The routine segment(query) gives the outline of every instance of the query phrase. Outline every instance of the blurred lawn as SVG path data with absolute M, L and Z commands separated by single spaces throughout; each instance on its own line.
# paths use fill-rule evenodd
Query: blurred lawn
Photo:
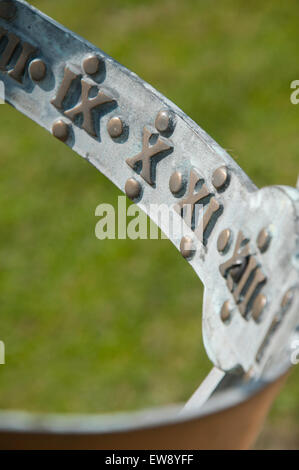
M 49 411 L 96 412 L 137 408 L 186 400 L 210 369 L 201 341 L 201 307 L 202 287 L 191 269 L 168 241 L 100 241 L 95 238 L 95 207 L 102 202 L 117 204 L 118 190 L 89 164 L 6 104 L 0 107 L 1 166 L 0 181 L 0 290 L 1 320 L 0 339 L 6 343 L 6 365 L 0 368 L 0 408 Z M 31 3 L 92 42 L 149 82 L 178 105 L 221 144 L 258 185 L 281 184 L 295 185 L 299 166 L 299 108 L 290 104 L 290 81 L 299 78 L 297 1 L 184 1 L 164 0 L 155 1 L 119 0 L 36 0 Z M 299 369 L 296 369 L 274 407 L 272 419 L 287 418 L 296 424 L 299 418 Z

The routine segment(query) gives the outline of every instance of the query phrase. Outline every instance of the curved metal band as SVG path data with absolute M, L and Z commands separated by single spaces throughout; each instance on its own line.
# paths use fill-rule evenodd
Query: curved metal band
M 166 409 L 107 418 L 94 416 L 60 417 L 54 416 L 50 417 L 8 413 L 0 414 L 0 449 L 10 450 L 43 449 L 102 449 L 106 450 L 113 449 L 123 450 L 128 449 L 231 449 L 248 449 L 253 445 L 260 430 L 268 410 L 280 389 L 285 382 L 286 376 L 282 376 L 273 382 L 244 387 L 221 393 L 199 412 L 178 418 L 177 409 Z
M 228 154 L 198 126 L 177 107 L 145 82 L 101 51 L 21 0 L 0 2 L 0 41 L 4 41 L 0 55 L 0 77 L 4 87 L 6 101 L 42 126 L 92 164 L 139 205 L 162 229 L 192 266 L 205 285 L 203 328 L 205 347 L 214 364 L 224 371 L 239 369 L 253 377 L 258 377 L 279 359 L 286 369 L 289 365 L 290 338 L 296 333 L 298 300 L 298 235 L 299 191 L 291 188 L 275 187 L 259 190 Z M 161 218 L 161 205 L 167 209 Z
M 225 371 L 239 368 L 256 376 L 261 374 L 270 355 L 269 337 L 272 341 L 273 318 L 283 318 L 286 303 L 283 296 L 297 289 L 299 266 L 293 262 L 297 254 L 299 191 L 294 189 L 275 187 L 258 190 L 230 156 L 177 107 L 142 80 L 101 51 L 21 0 L 0 2 L 0 39 L 3 43 L 0 58 L 1 79 L 5 88 L 5 100 L 52 133 L 98 169 L 140 206 L 154 220 L 188 260 L 205 285 L 203 320 L 203 333 L 206 350 L 215 365 Z M 286 328 L 279 328 L 278 343 L 284 346 L 294 328 L 297 299 L 292 308 L 292 319 Z M 244 337 L 248 337 L 248 348 L 244 349 Z

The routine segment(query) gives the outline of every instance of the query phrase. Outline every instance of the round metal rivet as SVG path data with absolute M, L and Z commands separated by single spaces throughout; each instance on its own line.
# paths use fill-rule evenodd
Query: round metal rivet
M 16 7 L 13 3 L 12 1 L 4 1 L 0 3 L 0 17 L 5 20 L 9 21 L 13 19 L 15 16 L 17 11 Z
M 174 194 L 176 194 L 180 192 L 183 186 L 183 174 L 178 171 L 177 171 L 173 173 L 170 178 L 169 185 L 170 191 Z
M 263 294 L 258 294 L 254 301 L 252 309 L 252 315 L 255 321 L 258 322 L 260 319 L 260 317 L 267 303 L 267 299 L 265 295 Z
M 221 316 L 221 320 L 225 323 L 229 322 L 229 321 L 231 318 L 231 312 L 230 303 L 228 299 L 227 301 L 225 301 L 221 309 L 220 316 Z
M 170 112 L 166 110 L 161 110 L 157 115 L 155 122 L 155 126 L 156 128 L 159 132 L 163 132 L 170 131 L 172 126 L 172 116 Z
M 131 199 L 135 199 L 138 198 L 141 192 L 141 186 L 139 182 L 133 178 L 129 178 L 126 182 L 125 187 L 125 192 L 127 196 Z
M 191 237 L 187 236 L 185 236 L 181 238 L 180 249 L 181 253 L 184 258 L 189 259 L 193 256 L 195 252 L 194 243 Z
M 220 234 L 217 241 L 217 248 L 220 253 L 224 253 L 229 247 L 231 242 L 232 234 L 231 230 L 229 229 L 224 229 Z
M 95 55 L 89 55 L 89 56 L 85 58 L 82 65 L 83 67 L 84 72 L 87 74 L 92 75 L 96 74 L 99 70 L 100 63 L 100 59 Z
M 214 187 L 218 190 L 220 190 L 226 186 L 228 184 L 229 180 L 229 174 L 228 170 L 226 166 L 222 166 L 215 170 L 212 177 L 212 183 Z
M 52 132 L 55 137 L 65 143 L 69 136 L 69 126 L 67 123 L 60 119 L 54 123 L 52 128 Z
M 114 117 L 110 119 L 107 125 L 107 129 L 109 134 L 112 138 L 116 138 L 120 136 L 123 132 L 123 124 L 122 120 L 118 117 Z
M 258 236 L 257 239 L 257 245 L 259 249 L 262 253 L 266 251 L 268 248 L 271 240 L 271 236 L 269 230 L 265 228 L 260 231 Z
M 289 308 L 293 301 L 294 297 L 294 291 L 291 287 L 285 294 L 281 302 L 281 306 L 284 310 L 285 309 Z
M 44 62 L 40 59 L 35 59 L 30 63 L 29 68 L 29 72 L 31 77 L 33 81 L 39 82 L 39 81 L 43 80 L 46 74 L 46 66 Z

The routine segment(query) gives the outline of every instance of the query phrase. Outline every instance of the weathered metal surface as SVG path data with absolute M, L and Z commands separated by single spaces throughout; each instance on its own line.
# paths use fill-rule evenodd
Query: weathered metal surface
M 97 168 L 149 214 L 187 259 L 205 286 L 203 314 L 203 336 L 206 349 L 215 366 L 224 371 L 240 370 L 256 378 L 278 361 L 282 361 L 287 368 L 290 364 L 290 344 L 297 334 L 299 303 L 299 193 L 298 189 L 277 186 L 258 189 L 229 155 L 196 124 L 171 102 L 138 77 L 103 52 L 58 24 L 21 0 L 0 3 L 0 79 L 5 85 L 6 100 L 50 132 Z M 161 218 L 150 210 L 151 204 L 166 204 L 175 223 L 170 228 L 169 217 Z

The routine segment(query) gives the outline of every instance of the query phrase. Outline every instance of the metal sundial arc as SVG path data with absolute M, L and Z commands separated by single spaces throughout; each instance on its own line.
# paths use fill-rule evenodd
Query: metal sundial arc
M 38 123 L 92 164 L 146 211 L 168 236 L 192 266 L 205 285 L 203 320 L 203 332 L 205 347 L 213 363 L 225 372 L 239 369 L 258 377 L 268 367 L 289 350 L 291 337 L 296 333 L 298 300 L 298 236 L 299 192 L 296 188 L 273 187 L 258 189 L 229 155 L 177 107 L 138 77 L 89 43 L 55 22 L 22 0 L 0 1 L 0 41 L 4 41 L 0 56 L 0 78 L 4 83 L 6 100 L 20 111 Z M 169 217 L 160 219 L 158 214 L 151 212 L 151 204 L 166 204 L 177 229 L 170 233 Z M 184 233 L 179 232 L 183 221 Z

